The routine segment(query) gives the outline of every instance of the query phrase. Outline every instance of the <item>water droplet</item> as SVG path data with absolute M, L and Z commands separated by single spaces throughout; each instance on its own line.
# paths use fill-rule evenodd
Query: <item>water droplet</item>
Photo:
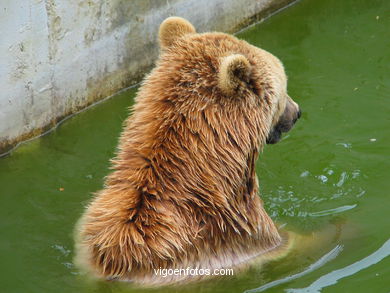
M 345 171 L 341 173 L 339 181 L 335 184 L 335 186 L 340 187 L 343 185 L 348 177 L 347 173 Z
M 352 179 L 355 179 L 359 177 L 360 175 L 360 170 L 356 169 L 358 170 L 354 170 L 352 173 Z
M 62 264 L 67 268 L 69 268 L 67 269 L 73 268 L 73 264 L 68 262 L 64 262 Z
M 349 143 L 336 143 L 336 145 L 340 145 L 348 149 L 352 148 L 352 145 Z
M 366 192 L 367 191 L 363 190 L 361 192 L 356 195 L 356 197 L 360 197 L 364 195 Z
M 310 172 L 309 171 L 305 171 L 301 173 L 300 176 L 301 177 L 306 177 L 310 175 Z
M 60 245 L 55 244 L 51 246 L 53 247 L 51 248 L 53 248 L 61 252 L 64 256 L 68 256 L 69 255 L 71 251 Z
M 328 181 L 328 177 L 324 175 L 320 175 L 316 177 L 321 181 L 323 182 L 321 183 L 326 183 Z

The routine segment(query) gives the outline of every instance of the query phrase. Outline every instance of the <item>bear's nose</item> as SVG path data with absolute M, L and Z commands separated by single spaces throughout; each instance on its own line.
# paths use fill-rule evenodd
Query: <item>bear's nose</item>
M 297 120 L 301 117 L 301 110 L 299 109 L 297 113 L 297 115 L 293 120 L 293 124 L 295 124 Z

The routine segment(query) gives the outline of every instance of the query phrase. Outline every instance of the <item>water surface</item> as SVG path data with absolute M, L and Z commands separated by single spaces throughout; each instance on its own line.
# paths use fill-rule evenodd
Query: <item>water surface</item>
M 152 290 L 138 290 L 124 283 L 88 282 L 79 275 L 72 263 L 73 250 L 72 229 L 93 192 L 101 188 L 103 177 L 108 174 L 109 159 L 113 156 L 123 121 L 128 114 L 127 106 L 131 105 L 136 90 L 129 90 L 66 121 L 50 134 L 22 145 L 8 157 L 0 159 L 0 227 L 1 292 L 264 292 L 390 292 L 389 228 L 390 184 L 390 1 L 336 0 L 304 0 L 269 19 L 240 33 L 240 37 L 275 54 L 284 62 L 289 78 L 289 94 L 302 106 L 303 116 L 294 129 L 278 144 L 266 147 L 257 164 L 262 196 L 268 211 L 277 222 L 306 235 L 310 235 L 330 229 L 329 238 L 317 247 L 294 252 L 282 260 L 272 262 L 263 267 L 254 267 L 241 274 L 185 286 Z

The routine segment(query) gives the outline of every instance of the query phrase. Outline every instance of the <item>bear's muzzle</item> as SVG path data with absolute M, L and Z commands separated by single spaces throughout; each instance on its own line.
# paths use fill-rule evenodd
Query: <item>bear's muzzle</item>
M 266 141 L 267 144 L 274 144 L 280 141 L 282 134 L 287 132 L 292 129 L 297 120 L 301 117 L 302 112 L 298 105 L 289 97 L 285 109 L 283 113 L 274 127 L 270 131 Z

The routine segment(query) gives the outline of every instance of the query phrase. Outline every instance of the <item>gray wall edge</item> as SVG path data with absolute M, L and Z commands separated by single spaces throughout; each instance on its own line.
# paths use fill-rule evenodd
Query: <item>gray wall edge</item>
M 159 25 L 166 17 L 174 15 L 184 17 L 194 24 L 198 32 L 210 31 L 235 32 L 250 24 L 260 20 L 293 2 L 294 0 L 205 0 L 128 1 L 116 0 L 110 1 L 16 0 L 0 5 L 0 83 L 2 90 L 0 97 L 0 156 L 13 148 L 20 142 L 42 134 L 66 117 L 96 102 L 140 81 L 145 73 L 150 70 L 158 54 L 157 33 Z

